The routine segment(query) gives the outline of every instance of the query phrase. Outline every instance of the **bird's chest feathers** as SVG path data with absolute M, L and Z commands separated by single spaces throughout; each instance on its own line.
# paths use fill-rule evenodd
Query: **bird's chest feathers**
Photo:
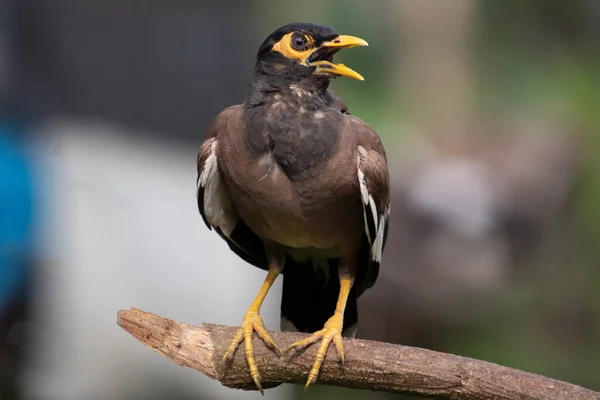
M 331 198 L 327 185 L 322 189 L 306 189 L 312 187 L 310 183 L 322 180 L 319 174 L 325 169 L 340 145 L 339 134 L 340 122 L 336 120 L 336 112 L 341 117 L 341 113 L 309 106 L 306 102 L 285 100 L 282 96 L 276 96 L 246 121 L 245 149 L 248 162 L 243 164 L 243 170 L 236 176 L 245 177 L 236 181 L 234 190 L 239 191 L 244 201 L 236 202 L 235 207 L 249 226 L 264 237 L 274 239 L 290 247 L 329 246 L 330 238 L 321 239 L 320 228 L 315 222 L 315 212 L 321 209 L 316 205 Z
M 318 172 L 337 149 L 339 142 L 339 123 L 334 115 L 311 104 L 308 92 L 303 95 L 284 96 L 276 95 L 265 107 L 259 117 L 251 121 L 248 134 L 249 148 L 257 157 L 268 155 L 269 159 L 293 182 L 309 179 Z

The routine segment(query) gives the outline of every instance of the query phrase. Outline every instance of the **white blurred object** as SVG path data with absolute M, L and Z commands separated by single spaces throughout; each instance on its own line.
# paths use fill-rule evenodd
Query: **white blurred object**
M 192 370 L 181 368 L 145 347 L 116 325 L 117 310 L 134 307 L 193 324 L 205 322 L 238 325 L 264 278 L 264 273 L 238 259 L 218 236 L 207 229 L 197 211 L 195 192 L 196 172 L 196 149 L 164 143 L 151 142 L 130 138 L 115 126 L 62 120 L 41 127 L 46 158 L 49 197 L 44 203 L 44 262 L 36 294 L 33 326 L 34 336 L 24 385 L 27 399 L 54 400 L 161 398 L 229 399 L 256 398 L 257 393 L 230 390 Z M 261 313 L 268 328 L 277 329 L 279 322 L 280 282 L 269 293 Z M 289 389 L 284 386 L 266 392 L 266 399 L 284 398 Z
M 485 309 L 486 299 L 492 299 L 524 270 L 535 264 L 534 259 L 549 253 L 553 236 L 562 233 L 560 225 L 568 210 L 568 202 L 576 184 L 582 155 L 574 128 L 564 121 L 557 122 L 550 118 L 528 116 L 521 120 L 507 120 L 475 127 L 469 145 L 444 147 L 416 129 L 414 135 L 391 152 L 392 203 L 396 205 L 390 220 L 389 242 L 395 244 L 386 250 L 380 276 L 403 289 L 393 289 L 394 297 L 400 291 L 407 293 L 398 303 L 403 303 L 399 308 L 405 309 L 408 301 L 416 316 L 430 315 L 434 319 L 456 320 L 463 315 L 474 314 L 475 308 Z
M 407 194 L 409 205 L 419 212 L 437 216 L 449 226 L 467 237 L 475 238 L 488 233 L 493 226 L 495 217 L 495 202 L 496 196 L 486 166 L 482 163 L 472 160 L 457 158 L 443 158 L 430 165 L 426 165 L 417 178 L 409 183 L 410 187 Z

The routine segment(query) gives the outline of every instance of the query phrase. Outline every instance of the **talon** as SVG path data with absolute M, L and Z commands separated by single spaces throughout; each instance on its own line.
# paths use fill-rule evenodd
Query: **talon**
M 271 348 L 281 355 L 280 350 L 265 328 L 262 319 L 258 313 L 253 311 L 248 311 L 245 315 L 240 329 L 236 333 L 225 353 L 223 357 L 223 362 L 225 363 L 232 359 L 236 350 L 242 341 L 244 342 L 245 354 L 251 376 L 259 391 L 264 395 L 264 392 L 261 383 L 261 378 L 254 355 L 253 338 L 253 332 L 256 332 L 259 337 Z
M 236 333 L 234 336 L 230 345 L 227 349 L 223 357 L 223 362 L 226 363 L 232 360 L 235 353 L 235 351 L 243 339 L 243 329 L 240 328 Z
M 264 326 L 265 325 L 254 323 L 253 324 L 253 328 L 254 330 L 260 338 L 264 341 L 267 346 L 273 350 L 281 357 L 281 352 L 278 346 L 277 345 L 268 333 Z
M 257 373 L 256 376 L 253 377 L 253 379 L 257 387 L 261 394 L 262 395 L 264 396 L 264 391 L 261 384 L 261 379 L 260 374 Z
M 308 395 L 308 392 L 309 386 L 313 383 L 315 382 L 311 382 L 310 378 L 305 385 L 304 392 L 305 395 Z
M 342 342 L 341 335 L 343 320 L 343 316 L 335 313 L 326 323 L 323 329 L 314 333 L 308 337 L 292 344 L 286 349 L 286 352 L 311 345 L 321 339 L 321 343 L 315 356 L 315 360 L 312 368 L 309 373 L 304 392 L 307 394 L 310 385 L 316 382 L 320 371 L 321 366 L 325 358 L 329 345 L 333 342 L 335 346 L 342 364 L 344 361 L 344 350 Z
M 308 337 L 294 343 L 287 347 L 285 351 L 286 353 L 292 351 L 296 352 L 299 348 L 303 348 L 306 347 L 315 343 L 324 335 L 325 329 L 313 333 L 313 334 Z

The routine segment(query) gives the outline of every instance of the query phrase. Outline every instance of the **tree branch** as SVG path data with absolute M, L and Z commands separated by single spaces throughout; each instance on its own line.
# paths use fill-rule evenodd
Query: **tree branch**
M 566 399 L 572 400 L 589 399 L 600 399 L 600 394 L 568 383 L 482 361 L 423 349 L 364 340 L 343 339 L 347 357 L 343 367 L 338 363 L 335 348 L 331 346 L 321 370 L 317 383 L 360 389 L 394 392 L 446 399 Z M 208 324 L 193 326 L 135 309 L 118 312 L 118 325 L 144 344 L 182 366 L 193 368 L 231 388 L 251 390 L 256 389 L 249 373 L 242 346 L 228 366 L 224 367 L 221 362 L 224 352 L 237 328 Z M 261 340 L 255 338 L 254 343 L 257 364 L 264 382 L 263 388 L 274 387 L 282 383 L 305 383 L 316 350 L 314 345 L 299 355 L 279 357 L 267 348 Z M 305 335 L 298 333 L 269 332 L 282 349 Z

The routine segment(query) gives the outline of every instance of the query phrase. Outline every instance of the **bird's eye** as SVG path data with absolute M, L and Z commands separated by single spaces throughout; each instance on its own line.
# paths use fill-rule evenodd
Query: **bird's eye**
M 307 49 L 308 45 L 306 38 L 302 35 L 297 33 L 294 33 L 291 39 L 291 45 L 295 50 L 302 51 Z

